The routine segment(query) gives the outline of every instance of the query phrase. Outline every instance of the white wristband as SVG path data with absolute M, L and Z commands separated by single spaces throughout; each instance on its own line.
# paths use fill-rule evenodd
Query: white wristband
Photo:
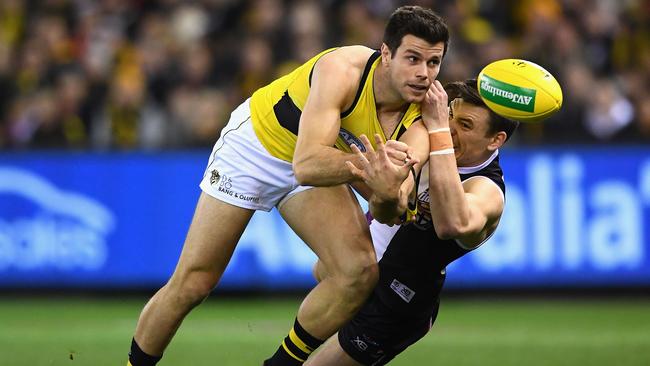
M 455 152 L 453 148 L 449 148 L 449 149 L 438 150 L 436 151 L 432 151 L 428 154 L 431 156 L 436 155 L 441 155 L 454 154 L 454 152 Z
M 443 132 L 450 132 L 450 128 L 449 127 L 445 127 L 443 128 L 439 128 L 431 130 L 428 131 L 429 134 Z

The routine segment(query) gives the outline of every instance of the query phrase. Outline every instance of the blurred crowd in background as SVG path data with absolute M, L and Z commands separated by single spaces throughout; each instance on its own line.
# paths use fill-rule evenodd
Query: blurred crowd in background
M 87 149 L 162 149 L 212 146 L 232 110 L 257 88 L 286 73 L 325 48 L 342 45 L 363 44 L 377 49 L 381 44 L 384 25 L 391 12 L 405 2 L 388 0 L 285 1 L 281 0 L 157 0 L 1 0 L 0 5 L 0 150 L 16 150 L 50 148 Z M 524 58 L 544 66 L 559 79 L 565 93 L 562 111 L 543 124 L 524 124 L 514 140 L 515 145 L 650 143 L 650 0 L 440 0 L 407 2 L 432 8 L 446 19 L 451 31 L 451 44 L 439 77 L 442 82 L 475 77 L 484 65 L 500 58 Z

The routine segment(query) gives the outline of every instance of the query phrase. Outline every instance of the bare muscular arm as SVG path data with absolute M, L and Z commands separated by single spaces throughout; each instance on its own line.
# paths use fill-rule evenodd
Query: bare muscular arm
M 337 138 L 340 127 L 340 114 L 353 100 L 361 76 L 363 64 L 350 59 L 362 59 L 363 52 L 344 50 L 338 50 L 326 55 L 316 63 L 312 77 L 312 83 L 309 95 L 303 110 L 301 117 L 293 162 L 293 170 L 299 183 L 304 185 L 327 186 L 350 182 L 355 179 L 346 167 L 345 162 L 351 160 L 355 164 L 359 163 L 358 158 L 351 154 L 343 152 L 333 147 Z M 372 50 L 368 50 L 368 56 Z
M 473 179 L 461 184 L 455 156 L 452 149 L 452 153 L 444 154 L 432 154 L 429 158 L 429 192 L 432 222 L 439 237 L 445 239 L 457 239 L 468 246 L 474 246 L 480 244 L 494 229 L 502 212 L 504 203 L 500 189 L 487 178 Z M 449 116 L 447 104 L 447 96 L 441 84 L 437 80 L 432 85 L 422 105 L 423 121 L 429 131 L 445 128 L 449 128 Z

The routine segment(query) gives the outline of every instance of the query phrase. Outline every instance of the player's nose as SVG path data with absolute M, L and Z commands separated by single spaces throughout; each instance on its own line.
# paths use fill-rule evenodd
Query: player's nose
M 428 79 L 429 75 L 428 76 L 428 71 L 426 63 L 420 63 L 419 67 L 416 70 L 416 77 L 419 79 L 424 80 Z

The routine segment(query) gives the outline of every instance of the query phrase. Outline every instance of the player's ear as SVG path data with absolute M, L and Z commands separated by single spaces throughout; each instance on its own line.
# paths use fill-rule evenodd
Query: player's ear
M 391 51 L 388 46 L 384 43 L 383 42 L 380 48 L 380 49 L 382 61 L 382 65 L 384 66 L 388 66 L 390 65 L 390 61 L 392 57 Z
M 490 151 L 494 151 L 502 146 L 505 142 L 507 138 L 507 134 L 503 131 L 500 131 L 490 138 L 491 141 L 488 145 L 488 150 Z

